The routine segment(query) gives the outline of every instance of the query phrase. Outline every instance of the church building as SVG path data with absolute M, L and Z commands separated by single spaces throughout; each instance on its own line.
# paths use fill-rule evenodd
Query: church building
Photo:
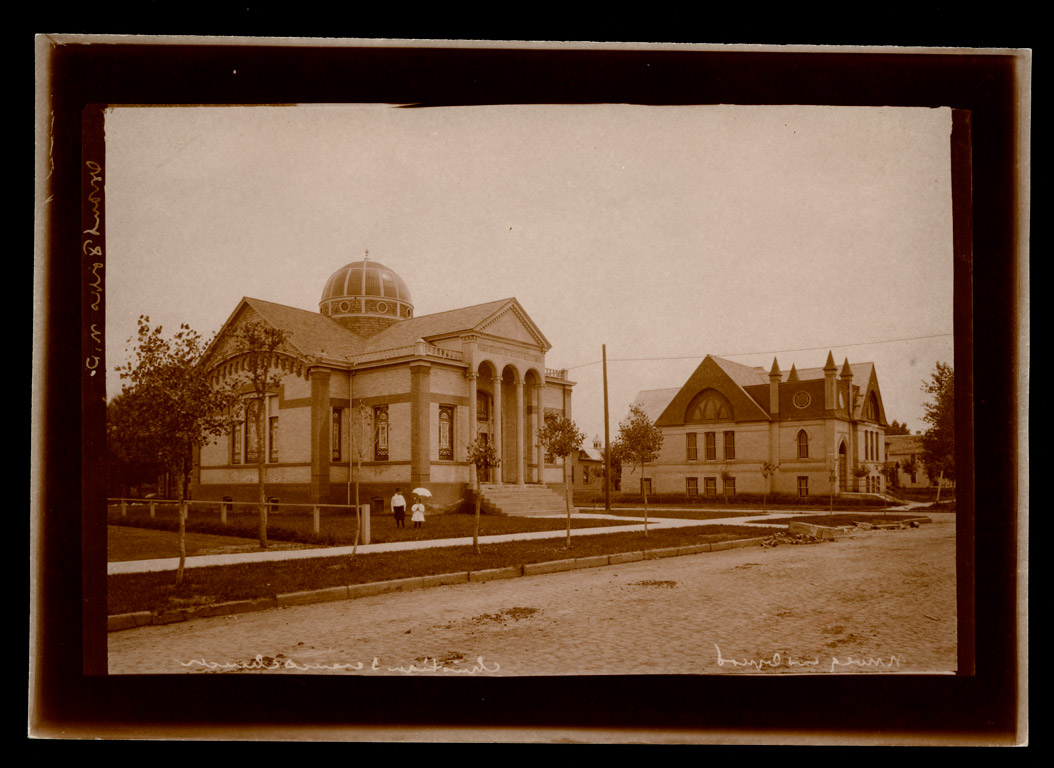
M 751 367 L 708 355 L 681 388 L 642 391 L 635 400 L 665 437 L 658 460 L 645 466 L 643 478 L 623 467 L 623 488 L 627 490 L 642 482 L 651 493 L 684 495 L 688 497 L 772 493 L 827 497 L 831 493 L 883 493 L 884 434 L 887 423 L 874 364 L 845 362 L 839 369 L 830 352 L 823 368 L 781 371 L 776 359 L 768 373 L 762 367 Z M 768 478 L 763 470 L 766 463 L 776 469 Z
M 256 418 L 245 419 L 229 434 L 196 452 L 192 492 L 195 499 L 256 500 L 259 462 L 265 463 L 267 494 L 282 503 L 353 504 L 357 467 L 361 504 L 380 497 L 387 502 L 398 487 L 406 494 L 424 485 L 434 494 L 429 506 L 439 510 L 461 499 L 475 481 L 475 467 L 468 463 L 466 446 L 480 436 L 495 447 L 502 463 L 484 481 L 492 487 L 517 486 L 527 489 L 563 488 L 563 466 L 547 465 L 538 437 L 546 410 L 570 417 L 572 385 L 565 371 L 545 367 L 551 345 L 515 297 L 418 317 L 407 285 L 395 271 L 368 257 L 337 269 L 323 286 L 317 313 L 253 298 L 241 299 L 208 353 L 207 364 L 216 380 L 239 375 L 245 366 L 228 333 L 244 322 L 264 322 L 289 334 L 275 358 L 282 382 L 266 396 L 263 434 L 257 435 Z M 562 504 L 561 498 L 547 489 L 544 495 Z

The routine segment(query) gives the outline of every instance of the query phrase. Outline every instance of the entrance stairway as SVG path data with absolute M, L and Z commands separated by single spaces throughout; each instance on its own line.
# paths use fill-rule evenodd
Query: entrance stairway
M 482 511 L 491 514 L 502 514 L 512 516 L 529 516 L 566 515 L 567 509 L 563 496 L 545 486 L 536 484 L 481 484 Z

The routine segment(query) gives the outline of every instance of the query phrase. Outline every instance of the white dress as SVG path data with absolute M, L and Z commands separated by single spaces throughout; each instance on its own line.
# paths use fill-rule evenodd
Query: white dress
M 412 511 L 413 512 L 411 520 L 413 522 L 424 522 L 425 519 L 424 514 L 424 509 L 425 509 L 423 504 L 418 503 L 413 506 Z

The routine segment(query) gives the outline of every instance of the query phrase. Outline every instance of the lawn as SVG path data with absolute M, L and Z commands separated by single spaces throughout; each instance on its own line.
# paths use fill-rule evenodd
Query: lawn
M 332 556 L 326 557 L 322 549 L 318 558 L 265 563 L 187 569 L 182 586 L 174 586 L 174 572 L 112 575 L 108 577 L 108 610 L 111 615 L 139 611 L 165 611 L 184 606 L 271 597 L 286 593 L 418 576 L 480 570 L 566 559 L 773 535 L 783 529 L 701 524 L 693 527 L 650 531 L 647 537 L 639 531 L 573 537 L 571 550 L 565 549 L 565 538 L 483 544 L 479 556 L 470 545 L 448 546 L 402 552 Z
M 282 512 L 268 516 L 268 541 L 296 542 L 324 546 L 349 546 L 355 543 L 356 520 L 354 515 L 341 512 L 321 515 L 318 535 L 313 532 L 313 519 L 310 512 L 298 513 Z M 470 514 L 438 514 L 428 516 L 422 528 L 414 529 L 408 520 L 405 528 L 396 528 L 392 515 L 372 515 L 370 522 L 370 544 L 437 539 L 460 538 L 473 535 L 475 516 Z M 219 511 L 193 511 L 186 522 L 188 532 L 245 538 L 249 540 L 259 540 L 258 516 L 255 511 L 228 514 L 226 524 L 221 524 Z M 495 515 L 480 515 L 480 536 L 525 532 L 567 530 L 567 517 L 526 517 Z M 178 524 L 174 508 L 159 507 L 153 519 L 142 507 L 131 509 L 124 518 L 112 509 L 109 514 L 109 525 L 176 531 Z M 625 524 L 617 520 L 606 520 L 576 515 L 571 518 L 571 529 Z

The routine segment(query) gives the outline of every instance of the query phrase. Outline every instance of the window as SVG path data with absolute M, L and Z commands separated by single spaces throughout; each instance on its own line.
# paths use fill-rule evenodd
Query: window
M 878 417 L 879 411 L 877 397 L 875 393 L 872 391 L 866 401 L 864 417 L 865 418 L 871 421 L 878 421 Z
M 734 477 L 723 478 L 723 490 L 725 495 L 734 496 L 736 491 L 736 482 Z
M 453 460 L 454 430 L 454 424 L 455 410 L 453 406 L 439 406 L 438 457 L 441 460 Z
M 343 415 L 343 409 L 339 408 L 333 408 L 331 420 L 331 461 L 338 462 L 342 460 L 343 430 L 342 431 Z
M 374 430 L 374 460 L 379 461 L 387 461 L 389 457 L 389 421 L 388 406 L 374 406 L 373 416 Z
M 708 497 L 717 497 L 717 481 L 716 477 L 706 477 L 704 480 L 704 494 Z
M 243 450 L 245 429 L 244 414 L 242 420 L 237 422 L 232 429 L 231 438 L 231 464 L 241 464 L 243 459 Z
M 716 433 L 712 432 L 707 432 L 705 435 L 705 459 L 709 461 L 716 460 Z
M 481 390 L 477 390 L 477 421 L 485 422 L 489 422 L 490 402 L 490 396 L 485 392 Z
M 804 430 L 800 430 L 797 436 L 797 458 L 801 459 L 808 458 L 809 454 L 809 446 L 808 444 L 809 440 L 807 432 Z
M 715 421 L 731 421 L 734 417 L 730 402 L 722 394 L 712 389 L 707 389 L 696 396 L 687 408 L 685 421 L 689 423 L 695 423 Z
M 688 462 L 697 460 L 697 437 L 696 433 L 686 433 L 686 453 Z
M 652 491 L 652 483 L 651 478 L 642 478 L 641 483 L 641 493 L 647 495 L 651 495 Z
M 246 409 L 245 430 L 245 463 L 259 463 L 262 459 L 262 453 L 258 433 L 258 426 L 257 422 L 258 418 L 259 403 L 255 401 L 250 401 L 247 405 Z
M 278 463 L 278 431 L 279 417 L 273 415 L 269 420 L 269 454 L 268 461 L 271 463 Z
M 724 458 L 727 460 L 735 459 L 735 433 L 732 431 L 726 431 L 724 434 Z
M 698 477 L 688 477 L 686 480 L 686 495 L 689 497 L 697 497 L 699 492 L 698 481 Z
M 588 485 L 590 478 L 590 468 L 587 466 L 583 468 L 583 476 L 582 480 L 584 484 Z
M 798 495 L 801 497 L 806 497 L 809 495 L 808 490 L 808 476 L 798 476 L 797 479 Z

